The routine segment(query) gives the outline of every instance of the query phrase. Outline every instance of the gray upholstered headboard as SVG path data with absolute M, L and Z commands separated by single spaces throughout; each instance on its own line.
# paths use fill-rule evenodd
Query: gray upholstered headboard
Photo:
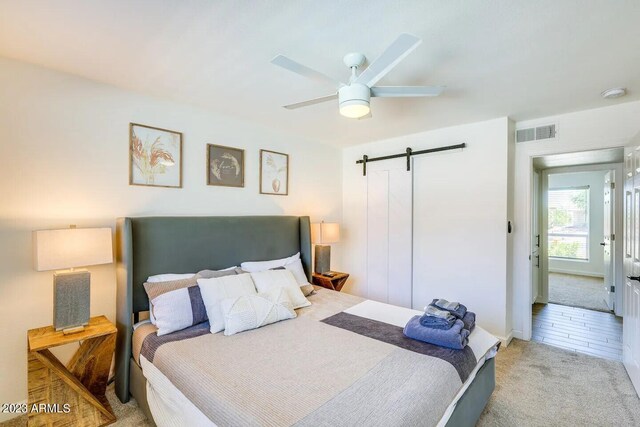
M 116 230 L 117 287 L 117 309 L 116 320 L 118 331 L 116 350 L 116 393 L 122 402 L 129 401 L 129 368 L 130 364 L 132 327 L 140 312 L 148 311 L 148 299 L 143 287 L 147 277 L 157 274 L 170 273 L 191 273 L 206 269 L 220 269 L 237 265 L 244 261 L 256 261 L 283 258 L 299 252 L 307 277 L 311 277 L 311 242 L 309 217 L 285 216 L 247 216 L 243 217 L 158 217 L 118 218 Z

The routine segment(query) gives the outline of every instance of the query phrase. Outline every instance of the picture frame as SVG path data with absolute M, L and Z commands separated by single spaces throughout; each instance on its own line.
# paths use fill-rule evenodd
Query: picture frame
M 207 179 L 207 185 L 231 187 L 244 187 L 245 181 L 245 150 L 237 148 L 213 144 L 207 144 L 207 165 L 206 169 Z
M 181 132 L 134 123 L 129 123 L 129 184 L 136 186 L 147 186 L 169 188 L 182 188 L 182 179 L 183 137 Z
M 260 194 L 279 195 L 286 196 L 289 192 L 289 155 L 284 153 L 261 149 L 260 152 Z

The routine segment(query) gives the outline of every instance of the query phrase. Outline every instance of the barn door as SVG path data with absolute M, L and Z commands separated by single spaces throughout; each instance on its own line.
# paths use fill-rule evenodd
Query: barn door
M 406 307 L 412 307 L 412 233 L 413 211 L 413 173 L 406 170 L 406 161 L 384 161 L 367 164 L 367 287 L 369 299 Z

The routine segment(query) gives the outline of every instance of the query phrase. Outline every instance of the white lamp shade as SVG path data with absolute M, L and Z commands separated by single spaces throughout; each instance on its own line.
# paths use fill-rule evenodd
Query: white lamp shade
M 318 244 L 325 244 L 338 243 L 340 239 L 340 229 L 338 223 L 315 223 L 311 224 L 311 234 L 312 242 Z
M 112 228 L 68 228 L 70 229 L 42 230 L 33 232 L 34 242 L 34 262 L 36 271 L 56 270 L 95 265 L 113 263 L 112 244 Z

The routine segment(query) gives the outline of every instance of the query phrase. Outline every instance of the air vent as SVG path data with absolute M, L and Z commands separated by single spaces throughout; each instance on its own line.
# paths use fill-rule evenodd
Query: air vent
M 530 129 L 525 129 L 517 130 L 516 133 L 516 142 L 524 142 L 531 141 L 535 139 L 535 129 L 533 128 L 528 128 Z
M 525 142 L 537 140 L 542 140 L 555 138 L 556 134 L 556 124 L 551 124 L 553 125 L 539 126 L 541 127 L 522 129 L 516 130 L 516 143 Z
M 536 136 L 536 140 L 548 139 L 553 138 L 555 137 L 556 131 L 555 125 L 549 125 L 545 126 L 535 128 Z

